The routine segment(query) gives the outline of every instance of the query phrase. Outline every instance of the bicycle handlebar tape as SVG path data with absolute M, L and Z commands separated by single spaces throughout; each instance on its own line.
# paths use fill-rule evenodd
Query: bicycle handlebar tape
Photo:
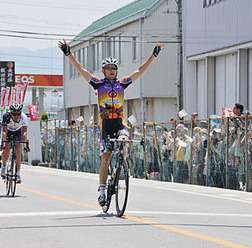
M 156 58 L 161 50 L 160 46 L 155 46 L 153 53 L 153 54 Z
M 66 56 L 70 55 L 71 54 L 69 45 L 68 44 L 64 44 L 60 47 L 61 49 L 65 55 Z

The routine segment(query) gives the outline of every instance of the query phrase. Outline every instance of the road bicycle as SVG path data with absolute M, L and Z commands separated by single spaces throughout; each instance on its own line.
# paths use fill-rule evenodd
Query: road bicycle
M 142 145 L 144 145 L 144 141 L 131 140 L 121 139 L 112 139 L 108 137 L 107 141 L 107 145 L 111 148 L 111 142 L 114 142 L 116 149 L 109 149 L 112 153 L 109 169 L 109 174 L 108 179 L 106 185 L 106 202 L 102 209 L 105 214 L 109 209 L 112 197 L 115 193 L 115 202 L 116 206 L 117 216 L 120 217 L 124 214 L 126 207 L 128 198 L 129 186 L 129 168 L 128 163 L 126 159 L 124 159 L 124 148 L 126 144 L 135 143 Z
M 29 141 L 20 141 L 16 140 L 16 136 L 10 136 L 12 137 L 8 140 L 3 140 L 2 143 L 2 147 L 4 143 L 10 143 L 10 148 L 11 148 L 8 160 L 7 160 L 5 176 L 4 181 L 6 185 L 6 195 L 10 195 L 13 197 L 15 196 L 17 180 L 17 170 L 16 151 L 16 144 L 18 143 L 27 144 L 27 149 L 29 149 Z

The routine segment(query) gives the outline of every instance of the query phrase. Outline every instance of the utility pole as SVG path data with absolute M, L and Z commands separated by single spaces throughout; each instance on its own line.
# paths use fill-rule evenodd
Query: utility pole
M 178 23 L 178 58 L 179 62 L 178 69 L 178 95 L 179 99 L 178 100 L 179 110 L 183 109 L 183 54 L 182 35 L 182 0 L 175 0 L 177 4 Z
M 183 108 L 183 54 L 182 35 L 182 1 L 184 0 L 173 0 L 176 2 L 177 6 L 177 10 L 175 11 L 170 11 L 169 6 L 167 6 L 167 10 L 163 12 L 166 14 L 177 14 L 178 19 L 177 28 L 177 32 L 178 52 L 178 58 L 177 69 L 178 73 L 177 90 L 177 98 L 178 110 L 184 109 Z

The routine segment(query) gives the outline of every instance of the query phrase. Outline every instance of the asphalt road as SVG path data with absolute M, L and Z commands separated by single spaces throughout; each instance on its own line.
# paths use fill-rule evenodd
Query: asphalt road
M 125 247 L 129 248 L 140 247 L 150 248 L 155 247 L 183 248 L 188 247 L 206 248 L 232 247 L 239 248 L 252 247 L 252 193 L 239 192 L 228 190 L 172 183 L 143 180 L 130 178 L 130 185 L 129 200 L 125 214 L 122 218 L 118 218 L 115 213 L 114 198 L 109 213 L 103 214 L 97 203 L 98 193 L 98 175 L 92 174 L 72 172 L 40 167 L 34 167 L 25 165 L 22 172 L 23 182 L 17 189 L 17 194 L 14 198 L 5 196 L 5 186 L 0 182 L 0 247 L 38 248 L 45 247 L 61 248 L 68 247 L 74 248 L 85 247 Z

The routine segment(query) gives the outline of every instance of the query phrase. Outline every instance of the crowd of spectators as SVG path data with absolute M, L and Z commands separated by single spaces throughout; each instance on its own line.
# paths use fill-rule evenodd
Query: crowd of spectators
M 239 104 L 235 104 L 233 110 L 234 115 L 229 118 L 220 118 L 208 120 L 196 120 L 196 113 L 192 114 L 190 121 L 177 121 L 171 120 L 168 124 L 153 125 L 146 125 L 145 132 L 145 154 L 143 148 L 136 145 L 131 145 L 129 160 L 131 176 L 138 178 L 146 178 L 156 180 L 161 180 L 170 182 L 187 183 L 240 190 L 244 190 L 246 185 L 246 181 L 250 179 L 249 186 L 251 191 L 252 181 L 252 123 L 250 123 L 251 117 L 248 118 L 248 131 L 245 130 L 245 116 L 243 113 L 243 106 Z M 56 153 L 58 160 L 58 168 L 75 170 L 78 164 L 79 171 L 93 172 L 97 172 L 99 163 L 99 129 L 96 130 L 96 141 L 94 141 L 94 130 L 89 128 L 86 135 L 82 129 L 78 137 L 76 128 L 70 136 L 70 128 L 58 132 L 59 137 L 55 139 L 53 130 L 49 130 L 47 134 L 48 150 L 47 155 L 53 162 Z M 133 129 L 133 139 L 140 140 L 144 137 L 142 127 L 137 127 Z M 45 132 L 42 134 L 43 156 L 45 156 Z M 94 166 L 94 151 L 97 158 L 96 166 Z M 246 144 L 248 152 L 248 161 L 246 164 Z M 55 148 L 55 140 L 57 143 L 57 153 L 52 150 Z M 246 132 L 248 138 L 246 143 Z M 78 148 L 80 153 L 78 156 Z

